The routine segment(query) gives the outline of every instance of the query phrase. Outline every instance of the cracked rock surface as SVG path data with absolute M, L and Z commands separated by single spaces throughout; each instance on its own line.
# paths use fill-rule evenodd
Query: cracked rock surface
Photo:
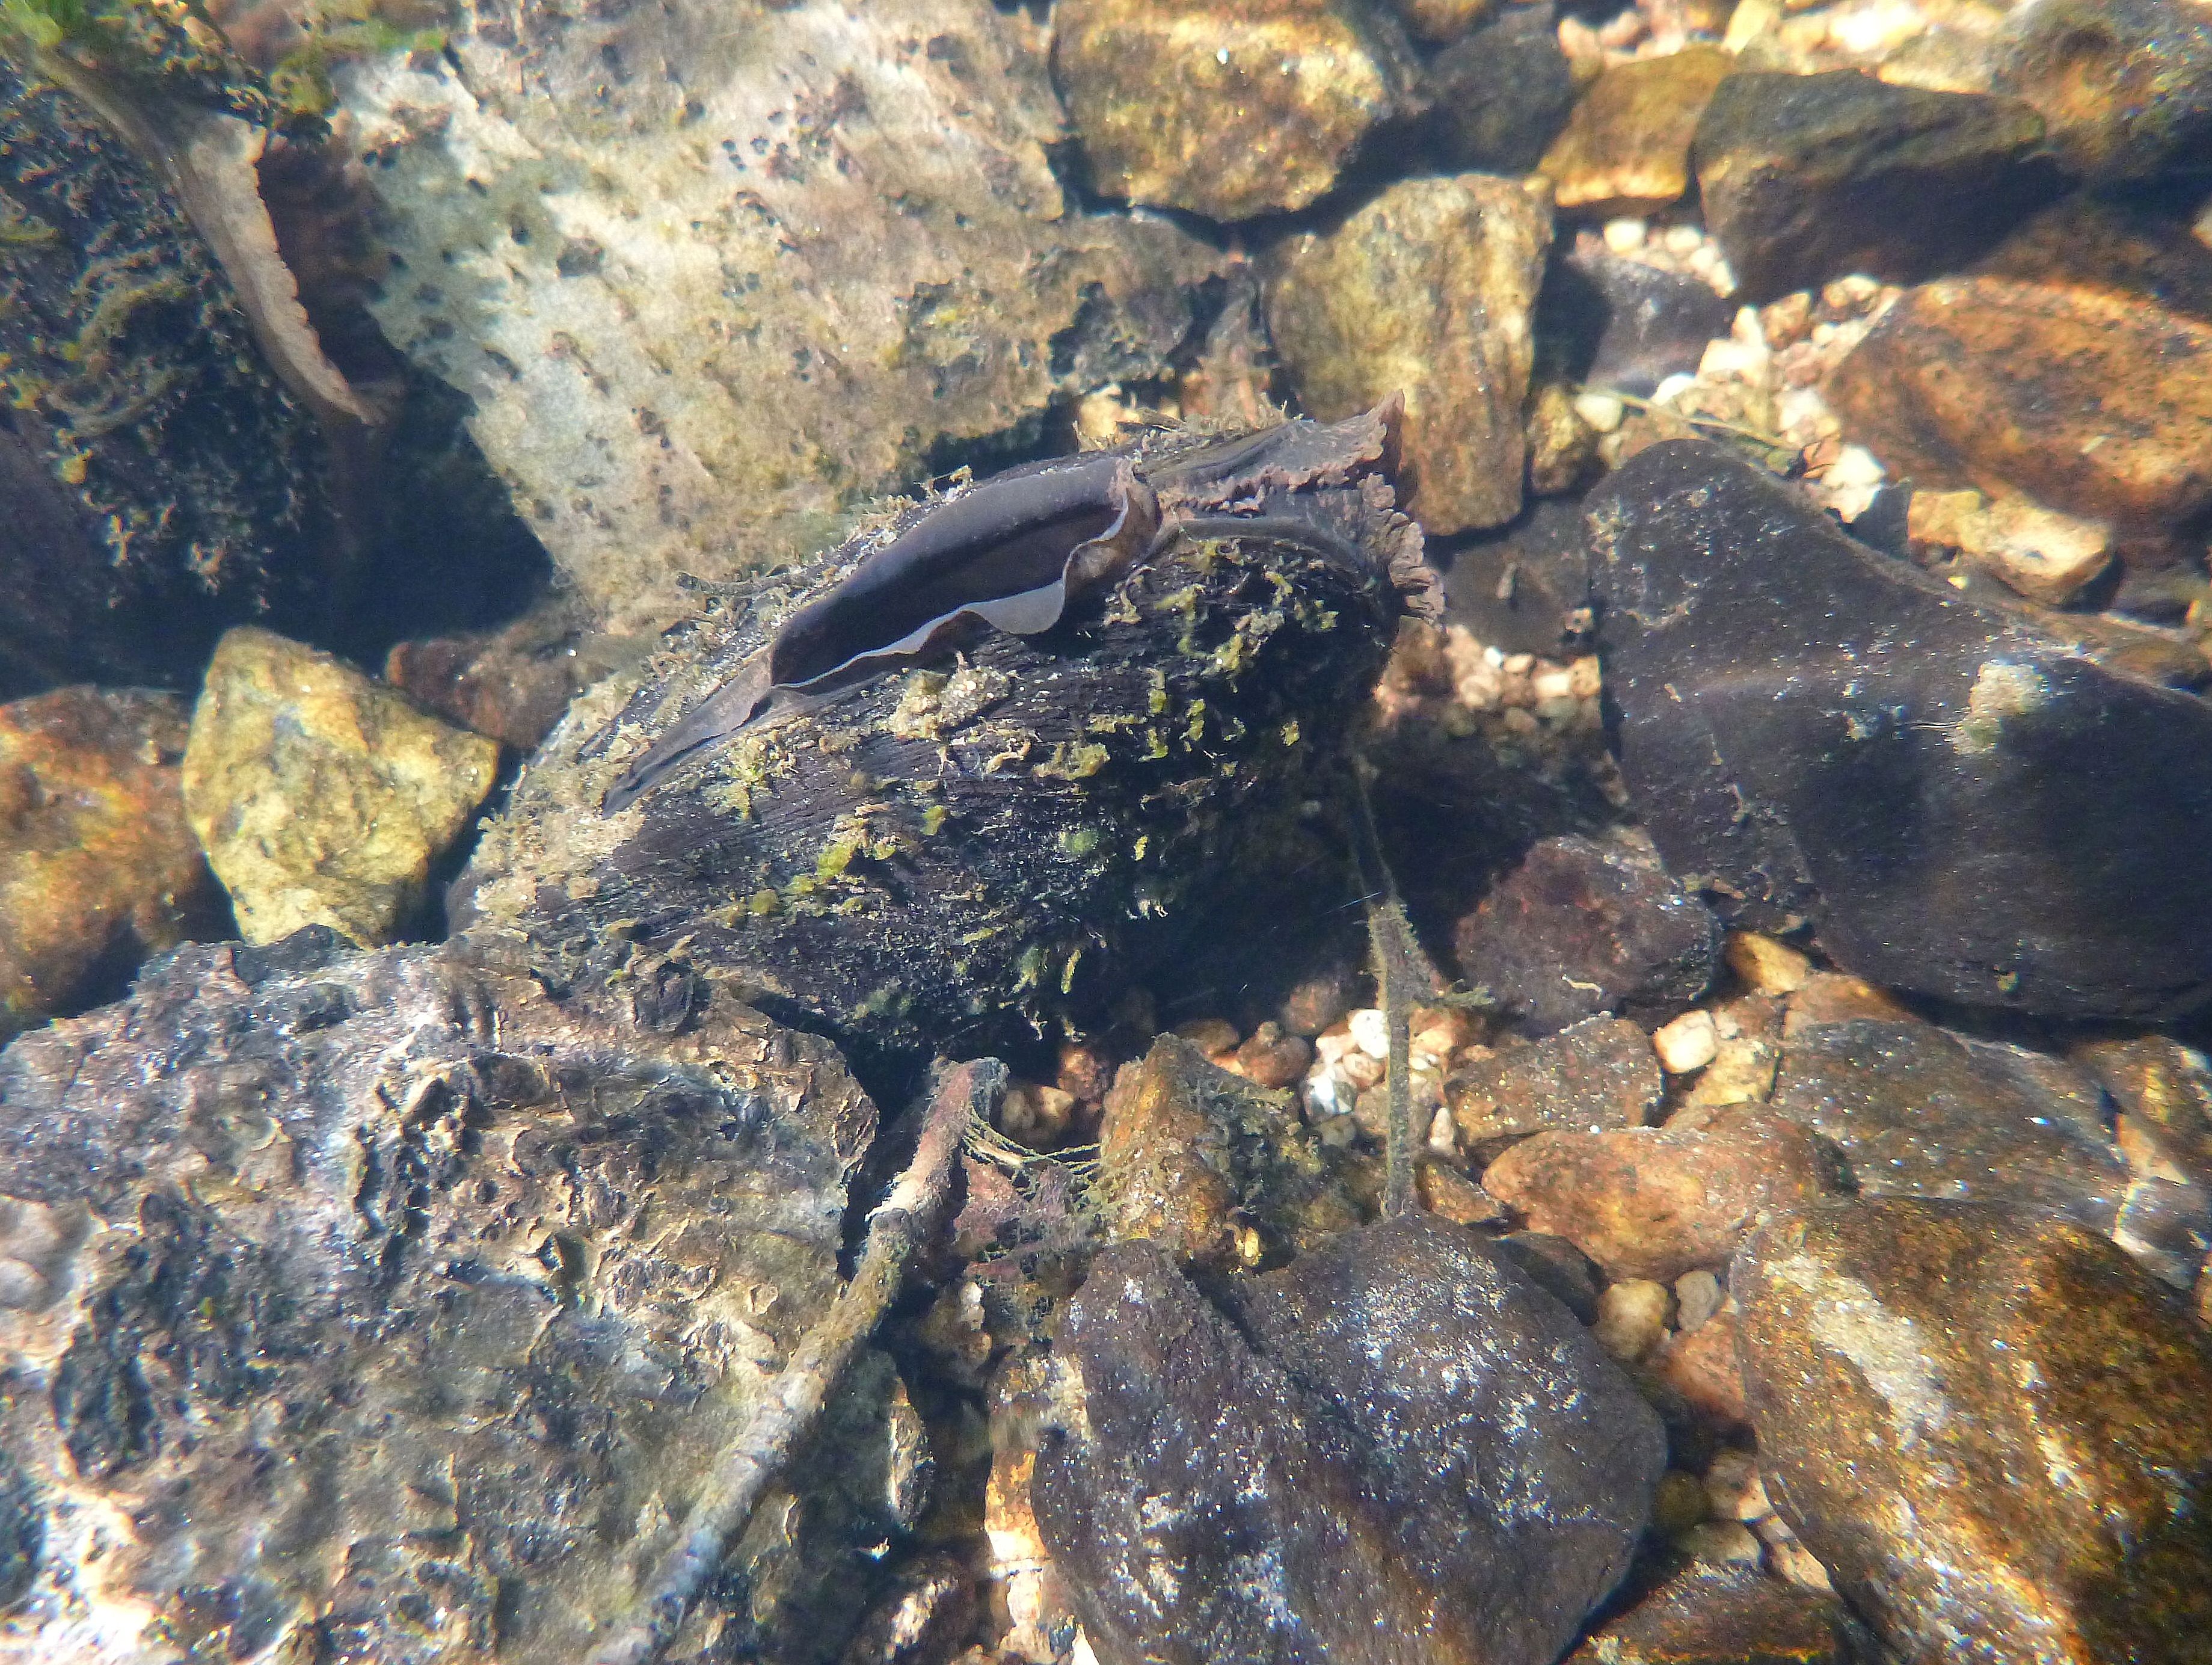
M 0 1342 L 10 1360 L 0 1437 L 0 1573 L 16 1609 L 0 1632 L 0 1659 L 142 1665 L 191 1658 L 438 1662 L 573 1658 L 631 1601 L 709 1464 L 836 1288 L 847 1177 L 873 1133 L 876 1113 L 829 1048 L 720 998 L 697 1001 L 682 1034 L 652 998 L 566 1003 L 455 948 L 353 952 L 319 929 L 263 951 L 236 945 L 182 950 L 149 971 L 127 1001 L 26 1037 L 0 1057 Z M 833 1659 L 875 1572 L 866 1550 L 913 1516 L 927 1480 L 919 1431 L 887 1360 L 872 1356 L 848 1379 L 817 1450 L 770 1497 L 671 1656 Z

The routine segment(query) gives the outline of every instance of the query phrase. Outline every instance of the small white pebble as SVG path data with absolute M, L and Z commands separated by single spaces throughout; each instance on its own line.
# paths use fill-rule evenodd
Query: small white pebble
M 1532 688 L 1538 702 L 1578 697 L 1572 672 L 1564 666 L 1541 670 L 1532 678 Z
M 1574 396 L 1572 404 L 1577 415 L 1595 431 L 1601 434 L 1617 431 L 1625 417 L 1626 407 L 1620 399 L 1607 395 L 1586 392 Z
M 1530 674 L 1535 665 L 1535 655 L 1527 653 L 1519 653 L 1508 656 L 1503 662 L 1503 669 L 1509 677 L 1522 678 Z
M 1823 483 L 1831 489 L 1844 486 L 1877 486 L 1884 478 L 1885 471 L 1878 459 L 1863 446 L 1845 445 L 1823 477 Z
M 1640 251 L 1646 239 L 1648 228 L 1645 220 L 1624 216 L 1607 222 L 1602 229 L 1603 239 L 1608 249 L 1617 254 L 1626 255 Z
M 1656 388 L 1650 401 L 1653 405 L 1664 406 L 1670 405 L 1696 385 L 1697 378 L 1690 374 L 1678 373 L 1664 378 Z
M 1577 658 L 1569 667 L 1570 691 L 1578 698 L 1589 699 L 1597 697 L 1602 691 L 1602 676 L 1601 661 L 1595 654 Z
M 1739 287 L 1731 266 L 1724 258 L 1715 255 L 1709 266 L 1704 263 L 1705 257 L 1715 252 L 1709 244 L 1690 258 L 1690 264 L 1718 294 L 1733 296 Z
M 1389 1056 L 1389 1026 L 1386 1013 L 1379 1008 L 1356 1009 L 1347 1016 L 1348 1030 L 1354 1047 L 1373 1058 L 1382 1060 Z
M 1703 1068 L 1712 1061 L 1718 1050 L 1718 1037 L 1711 1012 L 1700 1009 L 1686 1012 L 1660 1027 L 1652 1036 L 1653 1047 L 1662 1069 L 1669 1074 L 1686 1074 Z
M 1456 1125 L 1449 1106 L 1440 1106 L 1433 1117 L 1427 1137 L 1427 1147 L 1431 1152 L 1446 1158 L 1455 1158 L 1458 1153 Z
M 1085 1633 L 1079 1626 L 1070 1653 L 1069 1665 L 1099 1665 L 1098 1660 Z
M 1662 235 L 1662 243 L 1667 251 L 1679 256 L 1686 256 L 1702 246 L 1705 240 L 1699 229 L 1694 226 L 1678 225 L 1667 228 Z
M 1380 1085 L 1387 1077 L 1387 1061 L 1356 1048 L 1346 1053 L 1337 1063 L 1337 1073 L 1354 1087 L 1362 1090 Z
M 1650 1279 L 1625 1279 L 1609 1285 L 1600 1293 L 1597 1320 L 1591 1328 L 1594 1337 L 1611 1356 L 1627 1363 L 1642 1358 L 1656 1346 L 1664 1335 L 1673 1295 L 1666 1285 Z
M 1674 1286 L 1678 1307 L 1677 1327 L 1683 1334 L 1694 1332 L 1708 1322 L 1720 1310 L 1726 1297 L 1717 1276 L 1711 1270 L 1698 1269 L 1686 1273 L 1676 1279 Z

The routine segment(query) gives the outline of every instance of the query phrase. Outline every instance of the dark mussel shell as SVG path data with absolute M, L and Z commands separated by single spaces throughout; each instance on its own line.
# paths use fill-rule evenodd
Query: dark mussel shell
M 723 981 L 774 1014 L 878 1054 L 975 1053 L 1075 1016 L 1223 923 L 1217 906 L 1249 875 L 1310 856 L 1310 806 L 1342 784 L 1344 741 L 1404 612 L 1429 600 L 1419 530 L 1395 506 L 1393 406 L 1332 425 L 1302 420 L 1243 436 L 1156 434 L 1114 451 L 1016 472 L 893 512 L 819 560 L 710 605 L 640 670 L 586 694 L 530 765 L 453 892 L 457 919 L 480 932 L 519 933 L 548 979 L 643 975 L 639 998 L 678 1022 L 696 979 Z

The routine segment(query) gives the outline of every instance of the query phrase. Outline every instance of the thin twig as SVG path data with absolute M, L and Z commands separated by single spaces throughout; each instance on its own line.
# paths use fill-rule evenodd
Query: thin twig
M 1382 848 L 1366 783 L 1364 759 L 1354 764 L 1354 845 L 1361 885 L 1366 895 L 1366 911 L 1381 1006 L 1385 1014 L 1388 1034 L 1386 1163 L 1382 1211 L 1385 1218 L 1395 1218 L 1414 1210 L 1414 1148 L 1410 1081 L 1410 1020 L 1416 992 L 1429 994 L 1434 974 L 1415 937 Z
M 844 1370 L 872 1334 L 899 1288 L 908 1260 L 939 1224 L 970 1117 L 1005 1085 L 1006 1067 L 994 1059 L 946 1068 L 934 1086 L 913 1159 L 872 1214 L 860 1263 L 823 1318 L 794 1351 L 748 1427 L 722 1455 L 704 1484 L 678 1540 L 655 1568 L 647 1595 L 589 1658 L 589 1665 L 649 1665 L 672 1640 L 699 1593 L 718 1569 L 764 1492 L 811 1431 Z

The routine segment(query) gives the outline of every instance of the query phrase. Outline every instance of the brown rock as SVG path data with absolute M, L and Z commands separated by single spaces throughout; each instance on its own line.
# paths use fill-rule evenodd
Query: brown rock
M 1527 1046 L 1513 1048 L 1468 1065 L 1447 1080 L 1444 1090 L 1462 1147 L 1475 1152 L 1549 1129 L 1583 1132 L 1596 1128 L 1641 1127 L 1659 1102 L 1664 1086 L 1655 1056 L 1641 1027 L 1629 1019 L 1597 1018 L 1584 1021 Z
M 1785 1042 L 1817 1025 L 1865 1019 L 1900 1024 L 1919 1021 L 1886 991 L 1863 979 L 1843 973 L 1818 971 L 1808 974 L 1803 986 L 1790 995 L 1783 1031 Z
M 148 955 L 198 933 L 222 934 L 222 900 L 185 818 L 178 769 L 186 735 L 185 713 L 172 695 L 70 688 L 0 706 L 0 1040 L 98 993 L 103 980 L 120 979 Z
M 1454 1168 L 1436 1161 L 1423 1161 L 1416 1170 L 1416 1189 L 1421 1208 L 1461 1226 L 1492 1225 L 1505 1218 L 1505 1211 L 1489 1194 Z
M 2212 1394 L 2212 1359 L 2204 1338 L 2113 1245 L 2067 1222 L 1978 1206 L 1887 1199 L 1832 1204 L 1772 1220 L 1747 1240 L 1731 1274 L 1742 1310 L 1741 1353 L 1765 1485 L 1776 1507 L 1891 1648 L 1909 1659 L 1978 1658 L 2075 1665 L 2123 1660 L 2201 1661 L 2212 1656 L 2212 1433 L 2203 1411 Z
M 2212 380 L 2201 373 L 2212 353 L 2212 253 L 2179 229 L 2160 229 L 2103 208 L 2066 204 L 2032 221 L 1972 273 L 1911 289 L 1829 377 L 1826 392 L 1851 438 L 1869 446 L 1892 473 L 1924 487 L 1974 486 L 1993 495 L 2018 492 L 2071 515 L 2112 523 L 2117 532 L 2165 532 L 2212 504 Z
M 1857 1644 L 1859 1629 L 1838 1601 L 1742 1568 L 1699 1565 L 1684 1571 L 1598 1628 L 1567 1660 L 1568 1665 L 1855 1665 L 1863 1656 Z
M 1699 121 L 1717 90 L 1735 67 L 1730 55 L 1715 47 L 1694 45 L 1674 54 L 1612 65 L 1585 93 L 1539 167 L 1554 184 L 1557 207 L 1596 216 L 1642 212 L 1680 200 L 1690 186 L 1690 148 Z
M 2043 121 L 2018 100 L 1897 86 L 1852 70 L 1809 76 L 1746 71 L 1729 77 L 1711 100 L 1696 131 L 1694 156 L 1705 224 L 1722 246 L 1747 300 L 1759 303 L 1854 272 L 1905 283 L 1966 264 L 2057 191 L 2057 170 L 2040 150 Z
M 2148 179 L 2170 168 L 2186 168 L 2212 133 L 2212 14 L 2191 0 L 2041 0 L 2039 4 L 2014 8 L 1996 34 L 1988 52 L 1994 84 L 2033 104 L 2050 125 L 2051 142 L 2074 173 L 2100 182 Z
M 1351 155 L 1376 126 L 1407 108 L 1413 72 L 1411 53 L 1395 26 L 1370 10 L 1332 0 L 1257 0 L 1227 9 L 1200 0 L 1069 0 L 1054 9 L 1053 70 L 1099 191 L 1135 204 L 1182 209 L 1226 222 L 1304 207 L 1332 187 Z
M 2212 1187 L 2212 1073 L 2203 1054 L 2163 1036 L 2145 1036 L 2089 1042 L 2075 1050 L 2074 1060 L 2090 1071 L 2118 1104 L 2124 1117 L 2163 1158 L 2198 1184 Z
M 2126 1164 L 2105 1136 L 2101 1101 L 2094 1081 L 2061 1061 L 2011 1047 L 1963 1041 L 1931 1024 L 1861 1020 L 1806 1029 L 1788 1042 L 1772 1099 L 1773 1109 L 1814 1129 L 1844 1150 L 1863 1193 L 1990 1202 L 2054 1210 L 2100 1231 L 2111 1229 L 2127 1178 Z
M 1552 237 L 1551 209 L 1543 193 L 1518 181 L 1474 173 L 1405 181 L 1386 189 L 1332 232 L 1300 235 L 1284 252 L 1267 295 L 1269 326 L 1300 400 L 1310 413 L 1324 418 L 1364 410 L 1395 392 L 1405 395 L 1401 479 L 1413 481 L 1412 510 L 1428 532 L 1442 535 L 1504 523 L 1521 509 L 1526 453 L 1522 412 L 1533 360 L 1531 316 Z
M 605 639 L 581 637 L 555 611 L 533 611 L 514 623 L 495 631 L 400 641 L 387 654 L 383 677 L 427 709 L 521 752 L 532 751 L 561 717 L 573 695 L 613 665 L 616 645 Z
M 1316 1143 L 1299 1124 L 1287 1095 L 1265 1091 L 1209 1063 L 1188 1041 L 1161 1036 L 1144 1059 L 1123 1066 L 1107 1097 L 1099 1135 L 1100 1191 L 1107 1200 L 1109 1231 L 1119 1241 L 1150 1239 L 1182 1261 L 1240 1269 L 1279 1262 L 1358 1223 L 1358 1214 Z
M 1288 1088 L 1303 1079 L 1312 1061 L 1313 1048 L 1304 1036 L 1285 1033 L 1279 1023 L 1266 1021 L 1236 1049 L 1235 1060 L 1237 1071 L 1260 1087 L 1273 1089 Z
M 1980 492 L 1916 491 L 1907 508 L 1907 534 L 1917 554 L 1930 550 L 1954 550 L 1968 557 L 2018 593 L 2051 606 L 2064 606 L 2109 566 L 2112 540 L 2110 529 L 2100 523 L 2063 515 L 2015 495 L 1989 501 Z
M 1492 9 L 1496 0 L 1395 0 L 1394 8 L 1411 33 L 1426 42 L 1444 43 L 1455 40 L 1481 22 Z
M 1525 1217 L 1530 1228 L 1566 1237 L 1613 1277 L 1672 1280 L 1693 1268 L 1724 1267 L 1744 1232 L 1766 1211 L 1809 1200 L 1836 1188 L 1834 1165 L 1807 1132 L 1759 1106 L 1720 1110 L 1698 1131 L 1632 1127 L 1591 1133 L 1543 1133 L 1514 1145 L 1484 1171 L 1484 1188 Z
M 1695 1329 L 1673 1336 L 1644 1361 L 1647 1374 L 1675 1397 L 1689 1414 L 1723 1437 L 1748 1425 L 1749 1419 L 1741 1374 L 1736 1355 L 1738 1317 L 1731 1309 L 1715 1315 Z
M 1540 840 L 1456 927 L 1453 943 L 1461 969 L 1468 981 L 1488 987 L 1523 1030 L 1543 1034 L 1595 1014 L 1623 1009 L 1646 1018 L 1670 1015 L 1704 994 L 1717 969 L 1722 934 L 1719 921 L 1702 902 L 1683 891 L 1644 837 L 1596 839 L 1574 835 Z

